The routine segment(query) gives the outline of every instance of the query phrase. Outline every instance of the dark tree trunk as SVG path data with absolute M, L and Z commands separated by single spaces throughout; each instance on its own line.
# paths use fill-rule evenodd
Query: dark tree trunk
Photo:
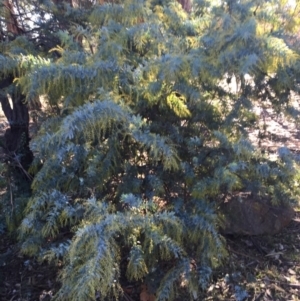
M 19 35 L 24 34 L 24 29 L 20 26 L 15 14 L 13 5 L 12 4 L 10 0 L 4 0 L 3 3 L 4 6 L 6 10 L 5 14 L 5 18 L 7 30 L 10 33 L 14 35 Z
M 188 13 L 190 13 L 192 9 L 192 1 L 190 0 L 178 0 L 178 1 L 182 6 L 183 9 Z
M 33 159 L 33 155 L 29 147 L 29 114 L 27 106 L 23 104 L 24 96 L 18 91 L 17 87 L 13 87 L 14 92 L 10 95 L 12 100 L 12 106 L 9 100 L 7 94 L 5 93 L 5 89 L 13 84 L 13 77 L 10 77 L 0 81 L 0 87 L 1 91 L 0 98 L 2 109 L 9 123 L 9 127 L 6 131 L 4 135 L 4 145 L 5 151 L 9 159 L 13 166 L 16 166 L 18 170 L 21 170 L 28 176 L 26 172 L 28 169 Z
M 18 88 L 13 82 L 14 76 L 10 75 L 0 80 L 0 100 L 3 112 L 9 123 L 9 127 L 4 134 L 4 146 L 7 157 L 12 166 L 16 167 L 15 170 L 24 174 L 29 178 L 27 171 L 33 159 L 33 155 L 29 147 L 29 114 L 27 106 L 22 102 L 25 98 L 21 93 Z M 3 4 L 6 10 L 5 18 L 6 28 L 7 32 L 14 36 L 18 36 L 24 34 L 24 30 L 20 25 L 17 19 L 11 0 L 4 0 Z M 7 87 L 9 91 L 12 102 L 12 105 L 9 101 Z

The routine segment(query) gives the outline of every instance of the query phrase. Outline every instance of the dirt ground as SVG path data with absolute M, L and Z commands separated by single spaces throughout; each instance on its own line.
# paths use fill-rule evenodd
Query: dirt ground
M 300 125 L 285 117 L 282 113 L 277 115 L 270 107 L 263 108 L 256 106 L 253 110 L 258 117 L 259 121 L 257 129 L 249 133 L 249 138 L 253 143 L 255 145 L 274 153 L 280 147 L 288 147 L 291 151 L 300 152 Z M 260 133 L 263 137 L 259 139 Z

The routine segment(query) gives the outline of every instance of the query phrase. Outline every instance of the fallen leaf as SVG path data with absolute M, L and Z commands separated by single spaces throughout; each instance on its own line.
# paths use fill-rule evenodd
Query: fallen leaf
M 277 284 L 273 284 L 274 289 L 283 293 L 285 293 L 285 290 L 281 288 L 282 287 L 275 285 Z
M 245 240 L 242 240 L 247 246 L 252 247 L 253 246 L 253 242 L 249 240 L 243 239 Z
M 279 250 L 281 251 L 285 249 L 284 247 L 280 242 L 278 245 Z
M 277 260 L 279 259 L 280 255 L 284 254 L 282 253 L 284 252 L 277 252 L 274 250 L 273 250 L 266 255 L 267 256 L 272 257 Z
M 290 269 L 288 269 L 288 273 L 291 275 L 295 275 L 296 273 L 294 270 Z
M 270 298 L 272 298 L 272 294 L 270 289 L 268 289 L 265 291 L 265 295 Z

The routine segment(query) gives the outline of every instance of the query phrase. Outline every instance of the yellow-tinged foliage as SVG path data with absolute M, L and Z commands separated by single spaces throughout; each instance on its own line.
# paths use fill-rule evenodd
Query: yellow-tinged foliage
M 267 46 L 266 49 L 265 53 L 266 57 L 265 61 L 262 63 L 262 70 L 269 74 L 276 72 L 278 68 L 281 68 L 290 66 L 296 63 L 297 60 L 299 60 L 299 54 L 297 54 L 294 50 L 290 49 L 284 41 L 285 40 L 275 37 L 268 37 L 266 41 Z
M 171 94 L 167 96 L 167 104 L 170 108 L 177 116 L 183 118 L 192 116 L 191 115 L 191 114 L 187 107 L 186 102 L 186 100 L 183 95 L 178 96 L 176 92 L 172 92 Z

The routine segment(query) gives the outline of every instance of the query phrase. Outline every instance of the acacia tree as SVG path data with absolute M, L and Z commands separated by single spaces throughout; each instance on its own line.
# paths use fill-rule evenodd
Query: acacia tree
M 54 262 L 63 259 L 62 286 L 57 295 L 58 300 L 95 300 L 97 293 L 104 299 L 110 297 L 116 299 L 122 292 L 122 281 L 144 281 L 154 288 L 158 300 L 171 300 L 180 289 L 184 290 L 194 299 L 208 283 L 212 269 L 223 261 L 225 251 L 218 230 L 218 206 L 229 195 L 238 192 L 249 192 L 258 197 L 270 197 L 274 203 L 291 202 L 297 199 L 297 173 L 296 164 L 286 149 L 280 149 L 278 161 L 271 161 L 256 150 L 247 139 L 245 128 L 255 127 L 255 114 L 251 111 L 253 102 L 268 100 L 279 110 L 296 113 L 289 104 L 291 91 L 298 93 L 298 73 L 299 60 L 296 45 L 290 43 L 299 28 L 298 7 L 292 9 L 278 1 L 259 2 L 253 1 L 194 1 L 192 9 L 187 9 L 184 2 L 166 1 L 138 1 L 126 0 L 110 2 L 69 1 L 62 5 L 57 1 L 43 1 L 40 7 L 49 14 L 49 19 L 43 26 L 44 30 L 34 39 L 35 45 L 30 56 L 19 52 L 16 57 L 2 56 L 6 64 L 4 70 L 16 70 L 18 87 L 29 102 L 37 95 L 43 95 L 57 110 L 43 124 L 39 132 L 30 145 L 36 156 L 30 169 L 33 175 L 32 192 L 20 230 L 23 253 Z M 233 77 L 237 78 L 240 88 L 234 93 L 222 86 L 223 82 Z M 66 240 L 61 231 L 68 232 L 73 240 Z M 251 75 L 252 83 L 245 82 L 245 75 Z M 42 51 L 51 49 L 50 55 Z M 51 40 L 45 33 L 51 33 Z

